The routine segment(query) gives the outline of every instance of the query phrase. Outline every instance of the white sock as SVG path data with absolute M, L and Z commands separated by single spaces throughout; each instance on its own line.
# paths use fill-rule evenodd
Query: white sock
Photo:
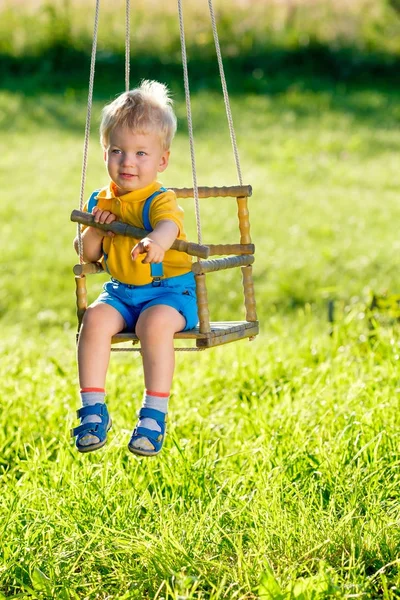
M 82 405 L 85 406 L 92 406 L 99 403 L 104 405 L 105 401 L 105 390 L 101 388 L 84 388 L 80 390 Z M 79 443 L 83 446 L 90 445 L 99 441 L 99 438 L 96 436 L 88 433 L 81 438 Z M 81 424 L 92 423 L 100 423 L 102 418 L 98 415 L 89 415 L 81 419 Z
M 145 389 L 142 408 L 148 408 L 157 410 L 165 414 L 167 414 L 168 409 L 169 393 L 163 393 L 146 390 Z M 140 419 L 137 426 L 146 428 L 155 431 L 160 432 L 161 428 L 154 419 L 146 417 L 147 418 Z M 141 437 L 132 444 L 136 448 L 146 450 L 153 450 L 154 448 L 153 444 L 145 437 Z
M 84 388 L 80 390 L 82 405 L 85 406 L 92 406 L 98 403 L 105 404 L 105 390 L 101 388 Z M 100 423 L 101 419 L 99 415 L 88 415 L 82 419 L 82 424 L 91 423 Z

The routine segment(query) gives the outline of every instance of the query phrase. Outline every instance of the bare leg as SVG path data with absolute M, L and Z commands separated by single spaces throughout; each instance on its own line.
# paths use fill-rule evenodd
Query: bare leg
M 117 310 L 107 304 L 97 304 L 88 308 L 84 316 L 79 338 L 78 349 L 78 359 L 79 377 L 81 389 L 81 399 L 84 407 L 93 406 L 98 408 L 98 404 L 104 404 L 105 396 L 104 392 L 106 375 L 109 362 L 111 337 L 124 328 L 124 320 Z M 79 451 L 84 452 L 91 451 L 103 446 L 106 440 L 102 428 L 98 436 L 91 427 L 82 431 L 78 431 L 76 443 Z M 101 423 L 108 417 L 108 426 L 112 425 L 106 408 L 104 405 L 105 412 L 100 415 L 97 411 L 81 417 L 81 424 L 77 430 L 90 424 Z
M 159 392 L 169 393 L 171 388 L 175 362 L 173 340 L 174 334 L 184 329 L 186 321 L 184 317 L 175 309 L 166 305 L 157 305 L 149 308 L 142 312 L 139 318 L 136 328 L 136 333 L 141 343 L 145 385 L 147 389 Z
M 78 348 L 78 356 L 79 380 L 81 388 L 105 388 L 106 375 L 110 357 L 110 345 L 112 336 L 124 329 L 125 325 L 124 319 L 118 311 L 111 306 L 106 304 L 98 304 L 89 307 L 85 313 L 79 337 Z
M 173 342 L 174 333 L 183 329 L 185 325 L 185 320 L 176 309 L 165 305 L 158 305 L 146 309 L 140 316 L 136 328 L 136 332 L 141 342 L 142 354 L 146 392 L 144 399 L 143 410 L 150 409 L 165 415 L 167 411 L 169 395 L 173 377 L 175 360 Z M 155 447 L 153 440 L 158 444 L 164 442 L 157 439 L 157 434 L 153 437 L 153 432 L 162 432 L 165 426 L 161 424 L 164 419 L 148 416 L 140 418 L 137 426 L 129 444 L 129 449 L 136 454 L 152 454 L 160 451 L 159 447 Z M 138 430 L 143 430 L 143 434 L 135 433 Z M 147 437 L 144 431 L 150 431 Z

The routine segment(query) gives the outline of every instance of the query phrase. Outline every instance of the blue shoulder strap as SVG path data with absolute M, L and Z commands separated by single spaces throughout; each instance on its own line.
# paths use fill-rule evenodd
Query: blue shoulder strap
M 162 187 L 155 192 L 149 197 L 146 200 L 143 208 L 142 217 L 144 228 L 148 231 L 152 230 L 150 219 L 150 210 L 153 199 L 161 193 L 166 192 L 166 188 Z M 150 265 L 150 271 L 152 277 L 158 279 L 163 276 L 163 267 L 162 263 L 154 263 Z
M 161 193 L 167 192 L 167 188 L 161 187 L 160 189 L 155 192 L 149 197 L 146 200 L 143 208 L 142 217 L 144 227 L 147 231 L 151 231 L 152 227 L 150 221 L 150 216 L 149 218 L 152 200 Z
M 100 189 L 96 189 L 91 195 L 89 199 L 87 207 L 87 211 L 88 213 L 92 213 L 93 208 L 97 205 L 98 201 L 97 197 L 99 192 L 100 192 Z

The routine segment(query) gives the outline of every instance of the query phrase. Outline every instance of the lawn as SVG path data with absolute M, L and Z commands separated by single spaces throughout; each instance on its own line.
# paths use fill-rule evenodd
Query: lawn
M 1 330 L 0 427 L 0 598 L 219 600 L 352 598 L 393 600 L 400 597 L 399 553 L 400 535 L 399 367 L 400 353 L 399 327 L 393 311 L 379 314 L 369 309 L 372 294 L 400 293 L 398 172 L 400 92 L 387 87 L 335 84 L 328 80 L 294 79 L 266 94 L 233 95 L 232 104 L 244 181 L 254 186 L 250 202 L 251 232 L 256 245 L 255 282 L 261 333 L 254 342 L 243 341 L 200 353 L 178 353 L 167 440 L 161 456 L 146 460 L 131 456 L 126 447 L 144 387 L 138 354 L 113 354 L 107 385 L 108 401 L 114 424 L 106 448 L 87 456 L 78 455 L 68 435 L 78 403 L 75 345 L 73 224 L 69 220 L 70 211 L 78 206 L 86 94 L 71 87 L 60 90 L 0 91 L 0 127 L 4 143 L 0 179 L 3 196 L 0 225 L 2 243 L 0 305 Z M 199 90 L 193 99 L 198 180 L 203 185 L 237 184 L 221 96 L 215 91 Z M 238 241 L 235 207 L 229 199 L 201 201 L 203 240 L 210 243 Z M 212 320 L 243 318 L 238 273 L 212 273 L 208 279 Z M 175 83 L 179 127 L 169 167 L 162 179 L 164 185 L 191 185 L 191 175 L 182 91 Z M 100 105 L 120 89 L 116 87 L 95 97 L 86 195 L 106 180 L 97 133 Z M 190 238 L 197 241 L 192 201 L 184 200 Z M 94 298 L 105 278 L 89 277 L 90 298 Z M 334 322 L 328 321 L 328 305 L 334 306 Z

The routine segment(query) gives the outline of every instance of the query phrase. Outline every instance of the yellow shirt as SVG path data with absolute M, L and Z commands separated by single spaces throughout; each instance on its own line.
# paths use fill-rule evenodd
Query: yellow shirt
M 150 264 L 141 264 L 144 256 L 132 261 L 131 256 L 132 247 L 140 240 L 116 234 L 114 237 L 103 237 L 103 266 L 110 274 L 114 278 L 124 283 L 134 285 L 142 285 L 151 283 Z M 145 188 L 127 193 L 121 196 L 115 196 L 116 187 L 113 182 L 99 191 L 97 198 L 97 206 L 116 215 L 118 220 L 143 229 L 144 225 L 142 217 L 143 209 L 146 199 L 163 186 L 156 181 Z M 150 222 L 153 229 L 160 220 L 171 220 L 178 226 L 178 239 L 187 240 L 183 227 L 183 209 L 178 206 L 175 194 L 171 189 L 159 194 L 152 200 L 149 215 Z M 163 262 L 164 278 L 187 274 L 191 269 L 192 259 L 185 253 L 169 249 L 165 254 Z M 87 212 L 87 203 L 83 209 Z

